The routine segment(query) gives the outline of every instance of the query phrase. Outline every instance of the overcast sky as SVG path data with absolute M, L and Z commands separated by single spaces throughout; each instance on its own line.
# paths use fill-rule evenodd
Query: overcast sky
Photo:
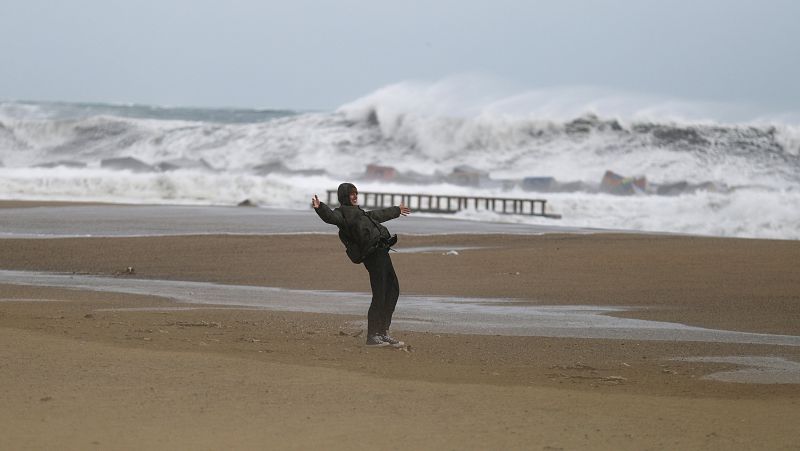
M 486 75 L 521 90 L 576 86 L 591 86 L 691 100 L 745 104 L 773 112 L 797 112 L 800 108 L 800 0 L 571 0 L 531 1 L 519 0 L 235 0 L 215 1 L 193 0 L 0 0 L 0 40 L 3 44 L 0 68 L 0 99 L 141 103 L 180 106 L 228 106 L 266 108 L 332 109 L 389 84 L 409 80 L 435 80 L 466 73 Z

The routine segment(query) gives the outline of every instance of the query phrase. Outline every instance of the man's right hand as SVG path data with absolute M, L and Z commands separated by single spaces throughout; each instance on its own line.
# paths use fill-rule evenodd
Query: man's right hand
M 320 200 L 319 200 L 317 195 L 315 194 L 313 198 L 311 203 L 313 208 L 315 209 L 319 208 L 320 204 Z

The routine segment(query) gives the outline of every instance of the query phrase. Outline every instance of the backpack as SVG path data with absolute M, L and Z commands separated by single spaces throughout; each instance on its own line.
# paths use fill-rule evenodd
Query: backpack
M 345 225 L 345 229 L 340 229 L 339 234 L 340 239 L 345 245 L 347 257 L 355 264 L 361 264 L 368 253 L 361 253 L 357 242 L 349 235 L 350 229 L 346 219 L 343 214 Z
M 357 242 L 349 235 L 350 229 L 345 216 L 343 214 L 343 219 L 345 223 L 345 230 L 340 229 L 339 234 L 340 239 L 345 245 L 347 257 L 355 264 L 361 264 L 365 258 L 382 245 L 389 249 L 397 242 L 397 235 L 390 236 L 388 239 L 381 237 L 380 241 L 362 252 Z M 365 214 L 370 221 L 380 230 L 381 226 L 373 220 L 370 216 Z

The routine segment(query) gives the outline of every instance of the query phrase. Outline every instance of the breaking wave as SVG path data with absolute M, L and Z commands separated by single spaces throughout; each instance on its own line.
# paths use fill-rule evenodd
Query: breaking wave
M 177 108 L 130 105 L 0 102 L 0 198 L 21 199 L 98 200 L 120 202 L 231 204 L 247 198 L 262 205 L 304 209 L 311 194 L 335 187 L 342 179 L 354 180 L 362 190 L 493 195 L 508 197 L 546 197 L 565 225 L 733 236 L 800 239 L 800 128 L 792 123 L 764 119 L 732 122 L 709 119 L 703 115 L 720 105 L 704 106 L 637 99 L 626 103 L 614 95 L 579 101 L 560 93 L 533 92 L 466 98 L 462 93 L 482 90 L 459 83 L 425 85 L 406 83 L 386 87 L 331 112 Z M 623 176 L 646 179 L 647 189 L 612 196 L 601 182 L 608 170 Z M 371 180 L 363 176 L 368 164 L 390 166 L 398 172 L 389 180 Z M 475 212 L 461 214 L 474 220 L 550 221 L 542 218 L 518 218 Z M 479 174 L 473 184 L 452 179 L 454 169 Z

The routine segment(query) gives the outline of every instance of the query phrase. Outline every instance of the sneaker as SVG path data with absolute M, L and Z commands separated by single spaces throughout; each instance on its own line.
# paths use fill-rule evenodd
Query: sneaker
M 367 338 L 366 342 L 366 346 L 371 347 L 381 347 L 392 346 L 389 342 L 384 341 L 380 335 L 372 335 Z
M 394 347 L 401 347 L 405 345 L 405 343 L 390 336 L 389 337 L 388 333 L 381 335 L 380 338 L 385 342 Z

